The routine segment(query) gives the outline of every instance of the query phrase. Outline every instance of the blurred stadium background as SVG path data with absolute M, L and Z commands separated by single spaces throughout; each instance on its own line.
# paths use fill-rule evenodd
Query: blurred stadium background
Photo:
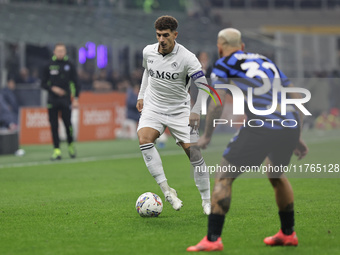
M 40 88 L 40 73 L 43 66 L 52 55 L 55 42 L 64 42 L 68 49 L 68 54 L 77 67 L 82 90 L 80 111 L 88 108 L 87 112 L 74 112 L 73 120 L 78 131 L 87 133 L 81 140 L 112 139 L 118 136 L 134 136 L 129 133 L 123 134 L 122 126 L 130 129 L 132 123 L 126 122 L 126 101 L 135 85 L 139 86 L 142 73 L 142 50 L 144 46 L 156 41 L 153 23 L 158 16 L 168 14 L 175 16 L 179 22 L 179 33 L 178 42 L 196 53 L 208 74 L 217 57 L 216 48 L 216 35 L 219 30 L 226 27 L 235 27 L 242 31 L 247 51 L 259 52 L 274 60 L 277 64 L 298 86 L 310 89 L 313 95 L 308 107 L 314 116 L 305 122 L 308 128 L 332 129 L 339 128 L 338 112 L 340 101 L 339 67 L 340 51 L 340 0 L 177 0 L 171 1 L 159 0 L 0 0 L 0 78 L 2 91 L 9 86 L 16 98 L 19 109 L 26 109 L 20 120 L 14 113 L 17 119 L 16 127 L 21 133 L 20 142 L 25 143 L 50 143 L 47 119 L 34 107 L 42 107 L 46 105 L 46 95 Z M 37 131 L 33 140 L 25 141 L 24 136 L 33 136 L 32 130 L 28 130 L 27 123 L 31 123 Z M 112 119 L 103 124 L 100 116 Z M 7 123 L 2 123 L 3 130 L 8 127 Z M 87 125 L 81 122 L 87 116 Z M 92 124 L 96 126 L 89 129 Z

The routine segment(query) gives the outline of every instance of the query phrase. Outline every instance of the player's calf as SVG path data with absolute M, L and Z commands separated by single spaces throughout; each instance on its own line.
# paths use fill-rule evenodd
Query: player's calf
M 229 211 L 230 207 L 231 199 L 231 187 L 233 180 L 234 179 L 227 178 L 225 179 L 216 179 L 214 189 L 212 195 L 212 213 L 217 214 L 225 214 Z
M 188 156 L 193 167 L 195 184 L 201 195 L 203 212 L 204 214 L 209 215 L 211 211 L 210 192 L 210 175 L 209 171 L 208 171 L 200 150 L 199 147 L 194 145 L 195 146 L 190 146 L 186 148 L 185 149 L 186 152 Z

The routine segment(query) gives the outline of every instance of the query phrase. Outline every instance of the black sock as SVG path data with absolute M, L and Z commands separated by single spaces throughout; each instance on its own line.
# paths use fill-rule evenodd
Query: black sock
M 282 232 L 286 235 L 291 235 L 294 231 L 294 211 L 284 212 L 286 211 L 280 211 L 279 213 L 281 224 L 281 228 Z
M 217 240 L 221 235 L 224 223 L 225 217 L 225 215 L 214 214 L 210 214 L 209 216 L 208 227 L 208 233 L 207 237 L 209 241 L 217 241 Z

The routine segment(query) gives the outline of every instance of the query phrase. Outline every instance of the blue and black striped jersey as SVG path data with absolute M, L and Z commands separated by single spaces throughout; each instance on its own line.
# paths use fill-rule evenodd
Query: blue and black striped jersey
M 241 51 L 237 51 L 226 57 L 223 57 L 216 61 L 211 75 L 213 86 L 217 84 L 232 84 L 240 88 L 245 96 L 245 113 L 248 119 L 255 119 L 262 120 L 264 124 L 263 127 L 273 129 L 281 129 L 285 128 L 281 124 L 282 121 L 292 120 L 299 121 L 298 112 L 292 106 L 285 116 L 281 114 L 281 96 L 280 87 L 286 87 L 291 83 L 285 75 L 272 61 L 263 55 Z M 272 107 L 273 99 L 273 88 L 277 87 L 277 108 L 272 114 L 266 115 L 259 115 L 252 113 L 249 109 L 247 102 L 248 88 L 252 88 L 252 104 L 256 110 L 266 110 Z

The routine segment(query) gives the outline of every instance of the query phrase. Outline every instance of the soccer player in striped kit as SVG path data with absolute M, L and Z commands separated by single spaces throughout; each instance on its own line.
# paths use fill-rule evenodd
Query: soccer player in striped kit
M 301 159 L 307 154 L 308 148 L 301 138 L 302 112 L 294 107 L 287 108 L 287 114 L 283 115 L 278 108 L 273 109 L 273 113 L 264 115 L 254 114 L 247 104 L 247 99 L 244 99 L 245 111 L 248 120 L 253 120 L 252 126 L 257 122 L 258 128 L 247 125 L 240 130 L 228 145 L 221 160 L 221 167 L 236 166 L 237 172 L 230 171 L 216 173 L 214 189 L 212 195 L 212 205 L 209 217 L 207 235 L 197 245 L 188 247 L 186 251 L 210 251 L 223 250 L 221 235 L 226 214 L 230 207 L 232 183 L 241 172 L 241 167 L 248 166 L 260 166 L 265 159 L 268 165 L 277 166 L 288 166 L 293 152 Z M 220 58 L 216 62 L 212 72 L 213 86 L 217 84 L 232 84 L 249 97 L 248 92 L 249 87 L 253 95 L 252 105 L 257 110 L 265 111 L 271 108 L 275 90 L 282 87 L 288 88 L 293 86 L 287 78 L 270 59 L 259 54 L 245 52 L 240 31 L 232 28 L 227 28 L 218 33 L 217 45 Z M 294 201 L 293 190 L 288 180 L 282 172 L 269 172 L 268 177 L 274 189 L 281 225 L 280 231 L 275 235 L 264 239 L 264 243 L 268 245 L 299 245 L 294 228 Z M 211 103 L 208 109 L 205 130 L 197 145 L 203 148 L 209 144 L 214 129 L 213 121 L 221 116 L 222 106 Z M 216 89 L 222 101 L 230 90 Z M 282 121 L 288 119 L 293 123 L 288 127 L 282 126 Z M 300 95 L 294 92 L 287 95 L 291 98 L 299 99 Z M 279 105 L 282 99 L 277 97 Z

